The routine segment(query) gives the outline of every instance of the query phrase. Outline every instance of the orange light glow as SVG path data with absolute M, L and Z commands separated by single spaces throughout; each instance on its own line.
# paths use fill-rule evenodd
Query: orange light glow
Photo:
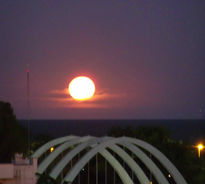
M 89 78 L 84 76 L 80 76 L 75 78 L 70 82 L 68 89 L 70 96 L 76 100 L 82 101 L 90 99 L 94 94 L 95 92 L 95 87 L 94 82 Z
M 200 143 L 201 144 L 199 144 L 196 146 L 198 150 L 198 156 L 200 159 L 200 154 L 201 152 L 205 147 L 204 145 Z
M 50 152 L 53 152 L 54 151 L 54 147 L 51 147 L 50 150 Z

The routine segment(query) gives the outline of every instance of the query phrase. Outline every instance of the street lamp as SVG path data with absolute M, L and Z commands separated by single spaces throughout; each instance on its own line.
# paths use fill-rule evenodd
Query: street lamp
M 201 152 L 205 147 L 204 145 L 200 143 L 201 144 L 199 144 L 196 146 L 198 150 L 198 156 L 200 159 L 200 154 Z
M 54 150 L 54 147 L 51 147 L 50 150 L 51 154 Z

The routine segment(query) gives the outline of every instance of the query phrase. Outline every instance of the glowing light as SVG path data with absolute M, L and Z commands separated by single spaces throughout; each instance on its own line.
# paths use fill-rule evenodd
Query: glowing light
M 50 150 L 51 154 L 54 150 L 54 147 L 51 147 Z
M 205 148 L 203 144 L 199 143 L 201 144 L 199 144 L 196 146 L 198 150 L 198 156 L 200 159 L 201 151 Z
M 94 94 L 95 92 L 95 87 L 94 82 L 89 78 L 84 76 L 80 76 L 75 78 L 70 82 L 68 89 L 69 93 L 73 99 L 74 98 L 75 100 L 79 100 L 81 101 L 90 99 Z
M 168 177 L 171 178 L 171 176 L 172 175 L 168 174 Z
M 198 147 L 198 149 L 202 150 L 204 147 L 202 144 L 200 144 L 196 147 Z

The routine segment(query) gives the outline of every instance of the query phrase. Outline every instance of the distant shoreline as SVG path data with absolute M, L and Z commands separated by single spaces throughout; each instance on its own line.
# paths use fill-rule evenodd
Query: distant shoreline
M 162 126 L 168 129 L 171 133 L 173 138 L 191 142 L 194 142 L 198 140 L 202 137 L 205 137 L 205 119 L 184 119 L 176 120 L 178 119 L 172 120 L 168 119 L 155 119 L 151 120 L 145 119 L 140 120 L 128 119 L 124 120 L 120 119 L 121 120 L 113 119 L 101 119 L 93 120 L 95 119 L 87 120 L 89 119 L 71 120 L 56 120 L 44 119 L 42 120 L 30 120 L 30 124 L 31 130 L 32 135 L 35 136 L 39 134 L 48 134 L 54 137 L 59 137 L 71 134 L 80 135 L 78 136 L 88 135 L 99 136 L 103 136 L 114 126 L 119 126 L 124 127 L 129 126 L 133 127 L 144 126 Z M 27 120 L 19 120 L 22 125 L 27 126 Z

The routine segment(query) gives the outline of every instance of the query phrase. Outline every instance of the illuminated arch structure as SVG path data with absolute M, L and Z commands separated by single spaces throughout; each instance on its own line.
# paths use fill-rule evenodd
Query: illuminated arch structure
M 104 183 L 107 183 L 108 176 L 108 166 L 112 169 L 114 174 L 113 178 L 118 177 L 123 184 L 132 184 L 136 183 L 145 184 L 151 184 L 150 180 L 155 181 L 152 183 L 165 184 L 175 183 L 178 184 L 188 184 L 177 169 L 161 152 L 151 145 L 141 140 L 128 137 L 121 137 L 117 138 L 109 137 L 101 137 L 101 138 L 89 136 L 81 137 L 71 135 L 64 137 L 55 139 L 45 144 L 36 151 L 33 155 L 33 158 L 38 158 L 38 174 L 46 173 L 52 178 L 61 182 L 61 184 L 68 183 L 80 183 L 80 176 L 86 171 L 87 179 L 81 183 L 90 183 L 90 162 L 94 159 L 96 174 L 95 173 L 96 184 L 97 184 L 99 180 L 98 159 L 103 159 L 104 165 Z

